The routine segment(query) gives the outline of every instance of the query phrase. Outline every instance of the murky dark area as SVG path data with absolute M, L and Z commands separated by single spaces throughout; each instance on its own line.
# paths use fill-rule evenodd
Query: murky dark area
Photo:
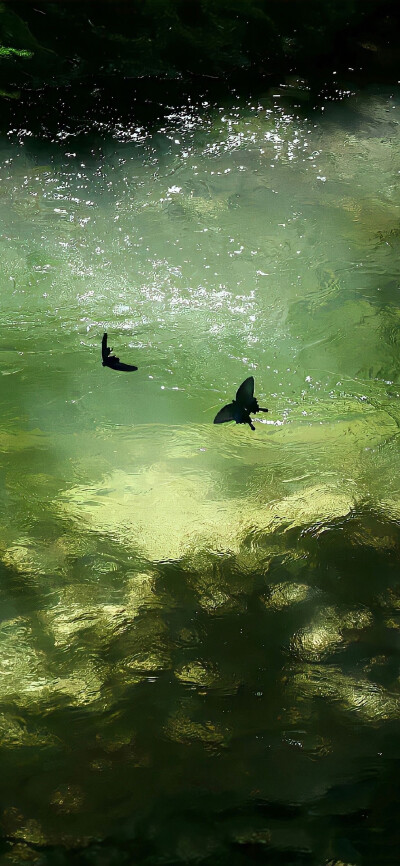
M 173 104 L 157 123 L 102 123 L 87 136 L 60 127 L 58 138 L 39 140 L 29 129 L 12 128 L 0 143 L 1 332 L 0 509 L 0 714 L 1 862 L 42 866 L 202 863 L 217 866 L 263 863 L 292 866 L 394 866 L 398 859 L 399 683 L 400 588 L 399 407 L 400 90 L 383 86 L 341 91 L 323 106 L 297 109 L 287 86 L 254 97 L 232 96 L 221 103 L 204 98 Z M 255 432 L 242 425 L 213 426 L 213 417 L 247 376 L 255 377 L 257 398 L 270 412 L 255 417 Z M 140 368 L 127 376 L 101 366 L 101 340 L 104 330 L 121 359 Z M 304 82 L 291 82 L 298 99 L 307 95 Z

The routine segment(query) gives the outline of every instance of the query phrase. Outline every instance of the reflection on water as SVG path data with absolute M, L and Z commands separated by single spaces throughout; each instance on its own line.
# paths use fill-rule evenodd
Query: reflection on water
M 0 621 L 1 863 L 212 863 L 370 864 L 395 862 L 398 758 L 399 508 L 398 183 L 400 107 L 398 91 L 357 95 L 305 118 L 286 104 L 283 90 L 274 97 L 219 105 L 175 106 L 155 130 L 120 125 L 86 144 L 71 137 L 44 145 L 16 130 L 2 143 L 0 169 L 2 287 L 0 469 L 4 487 L 0 517 Z M 255 375 L 258 402 L 269 407 L 268 417 L 255 419 L 255 432 L 233 425 L 214 428 L 213 417 L 247 375 Z M 133 358 L 139 369 L 133 380 L 101 366 L 101 337 L 105 330 L 123 358 Z

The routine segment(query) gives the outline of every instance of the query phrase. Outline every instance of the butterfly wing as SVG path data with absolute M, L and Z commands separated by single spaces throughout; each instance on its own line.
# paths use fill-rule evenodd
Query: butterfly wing
M 232 402 L 221 409 L 217 414 L 214 419 L 214 424 L 218 424 L 235 420 L 234 408 L 234 403 Z
M 113 369 L 127 372 L 139 370 L 136 366 L 127 364 L 120 362 L 118 358 L 113 357 L 109 360 L 113 363 L 108 362 L 110 367 L 111 365 Z
M 106 365 L 108 357 L 107 344 L 107 333 L 103 333 L 102 344 L 102 361 L 103 365 Z
M 254 394 L 254 377 L 250 376 L 242 383 L 237 391 L 236 396 L 236 400 L 239 405 L 246 408 L 249 408 L 252 402 Z
M 102 340 L 102 362 L 103 366 L 107 366 L 113 369 L 126 372 L 135 371 L 138 369 L 136 366 L 123 363 L 117 356 L 111 354 L 112 350 L 107 345 L 107 333 L 104 333 Z

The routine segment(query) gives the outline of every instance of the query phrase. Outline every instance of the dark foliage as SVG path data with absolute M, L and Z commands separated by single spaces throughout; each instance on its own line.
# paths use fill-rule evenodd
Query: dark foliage
M 9 2 L 0 4 L 0 86 L 3 94 L 15 99 L 22 89 L 63 85 L 87 78 L 160 76 L 172 78 L 186 76 L 239 76 L 246 72 L 273 75 L 283 69 L 288 72 L 296 66 L 308 70 L 340 53 L 344 57 L 349 44 L 359 44 L 362 52 L 372 54 L 384 43 L 386 49 L 391 38 L 395 46 L 398 33 L 397 4 L 394 0 L 367 0 L 361 3 L 356 0 L 264 0 L 109 0 L 105 2 L 42 2 Z M 377 41 L 378 45 L 364 43 L 368 37 Z
M 400 31 L 398 0 L 225 0 L 62 0 L 57 2 L 12 0 L 0 3 L 0 101 L 2 105 L 1 126 L 3 130 L 28 128 L 34 134 L 54 137 L 61 127 L 74 133 L 135 116 L 136 123 L 149 125 L 162 107 L 199 94 L 212 99 L 225 96 L 232 88 L 256 92 L 300 77 L 315 95 L 326 93 L 333 84 L 332 71 L 337 71 L 336 86 L 341 73 L 347 87 L 350 66 L 350 86 L 360 86 L 369 81 L 397 81 Z

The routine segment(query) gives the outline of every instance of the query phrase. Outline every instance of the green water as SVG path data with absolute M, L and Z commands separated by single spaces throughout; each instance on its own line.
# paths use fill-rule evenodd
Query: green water
M 55 141 L 38 141 L 26 130 L 11 129 L 0 150 L 1 335 L 0 680 L 0 862 L 6 864 L 243 864 L 395 864 L 398 856 L 399 681 L 400 535 L 399 465 L 400 90 L 343 93 L 320 109 L 299 112 L 283 88 L 263 97 L 175 105 L 153 126 L 121 125 L 75 136 L 65 129 Z M 213 418 L 248 375 L 254 375 L 258 400 L 270 412 L 255 419 L 256 432 L 242 425 L 213 426 Z M 100 348 L 104 330 L 121 359 L 140 368 L 129 375 L 102 368 Z

